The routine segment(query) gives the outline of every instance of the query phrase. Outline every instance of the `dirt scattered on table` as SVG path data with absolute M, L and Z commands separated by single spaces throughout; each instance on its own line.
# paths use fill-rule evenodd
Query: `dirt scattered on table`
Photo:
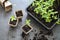
M 24 40 L 27 40 L 25 39 L 30 40 L 50 40 L 49 37 L 53 40 L 54 38 L 51 37 L 54 36 L 50 34 L 52 34 L 52 31 L 46 31 L 48 32 L 43 31 L 39 31 L 40 32 L 34 33 L 34 35 L 33 39 L 26 39 L 29 37 L 27 36 L 31 34 L 32 33 L 28 34 L 24 34 L 26 33 L 22 32 L 22 38 L 24 38 Z M 35 31 L 32 32 L 34 32 L 38 31 L 36 29 Z

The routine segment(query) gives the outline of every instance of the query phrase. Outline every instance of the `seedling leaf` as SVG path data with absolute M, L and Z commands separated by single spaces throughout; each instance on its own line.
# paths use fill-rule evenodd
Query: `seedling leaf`
M 15 16 L 12 16 L 10 17 L 11 21 L 16 20 Z
M 31 20 L 27 19 L 29 20 L 26 20 L 26 25 L 30 25 Z

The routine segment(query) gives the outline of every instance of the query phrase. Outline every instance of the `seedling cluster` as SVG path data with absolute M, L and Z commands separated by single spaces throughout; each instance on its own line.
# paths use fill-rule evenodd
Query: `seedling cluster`
M 56 23 L 56 24 L 60 24 L 60 19 L 58 19 Z
M 55 0 L 46 0 L 48 1 L 42 0 L 38 0 L 40 1 L 35 0 L 32 4 L 32 6 L 36 6 L 36 9 L 35 7 L 34 12 L 36 12 L 36 16 L 38 14 L 42 16 L 42 17 L 46 22 L 50 22 L 54 19 L 55 21 L 57 19 L 57 15 L 55 15 L 59 12 L 53 10 L 55 9 L 52 8 L 54 1 Z

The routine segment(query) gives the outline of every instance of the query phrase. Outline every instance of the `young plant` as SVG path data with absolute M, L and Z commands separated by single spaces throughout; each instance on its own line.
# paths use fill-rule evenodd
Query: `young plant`
M 12 27 L 16 27 L 18 24 L 18 19 L 15 18 L 15 16 L 11 16 L 9 21 L 9 25 Z
M 22 27 L 24 33 L 27 34 L 32 31 L 33 28 L 30 26 L 30 20 L 28 20 L 30 19 L 26 20 L 26 24 Z
M 11 16 L 10 20 L 11 18 L 11 22 L 12 21 L 16 20 L 15 16 Z
M 31 20 L 29 19 L 26 20 L 26 25 L 30 25 Z
M 57 20 L 56 24 L 60 24 L 60 20 L 58 18 L 58 22 Z
M 36 12 L 36 14 L 40 14 L 42 17 L 46 22 L 51 22 L 54 18 L 56 20 L 57 19 L 57 15 L 54 15 L 58 13 L 57 11 L 53 11 L 55 10 L 50 7 L 52 7 L 55 0 L 45 0 L 47 1 L 43 0 L 38 0 L 40 1 L 35 0 L 32 5 L 32 6 L 36 6 L 36 9 L 35 7 L 34 12 Z M 49 10 L 49 8 L 50 8 L 50 9 Z

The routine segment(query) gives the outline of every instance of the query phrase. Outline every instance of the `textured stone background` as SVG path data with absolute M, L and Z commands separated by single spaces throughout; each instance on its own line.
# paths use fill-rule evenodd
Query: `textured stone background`
M 25 19 L 26 21 L 27 15 L 27 13 L 26 8 L 34 1 L 32 0 L 9 0 L 12 4 L 13 6 L 12 11 L 11 11 L 7 13 L 6 13 L 2 7 L 0 5 L 0 40 L 23 40 L 21 36 L 22 30 L 21 31 L 21 26 L 25 24 Z M 17 27 L 18 28 L 13 29 L 12 30 L 8 24 L 9 19 L 11 15 L 16 15 L 13 13 L 17 10 L 23 10 L 23 15 L 24 15 L 22 19 L 22 21 L 20 21 Z M 54 34 L 55 36 L 55 40 L 60 40 L 60 25 L 56 25 L 53 29 Z M 32 31 L 36 30 L 39 31 L 41 26 L 39 26 L 41 25 L 37 23 L 34 19 L 29 16 L 28 17 L 29 18 L 31 19 L 31 27 L 32 25 L 34 30 Z M 31 40 L 32 38 L 34 35 L 33 35 L 35 32 L 32 33 L 31 31 L 30 36 Z M 44 28 L 43 30 L 45 30 Z

